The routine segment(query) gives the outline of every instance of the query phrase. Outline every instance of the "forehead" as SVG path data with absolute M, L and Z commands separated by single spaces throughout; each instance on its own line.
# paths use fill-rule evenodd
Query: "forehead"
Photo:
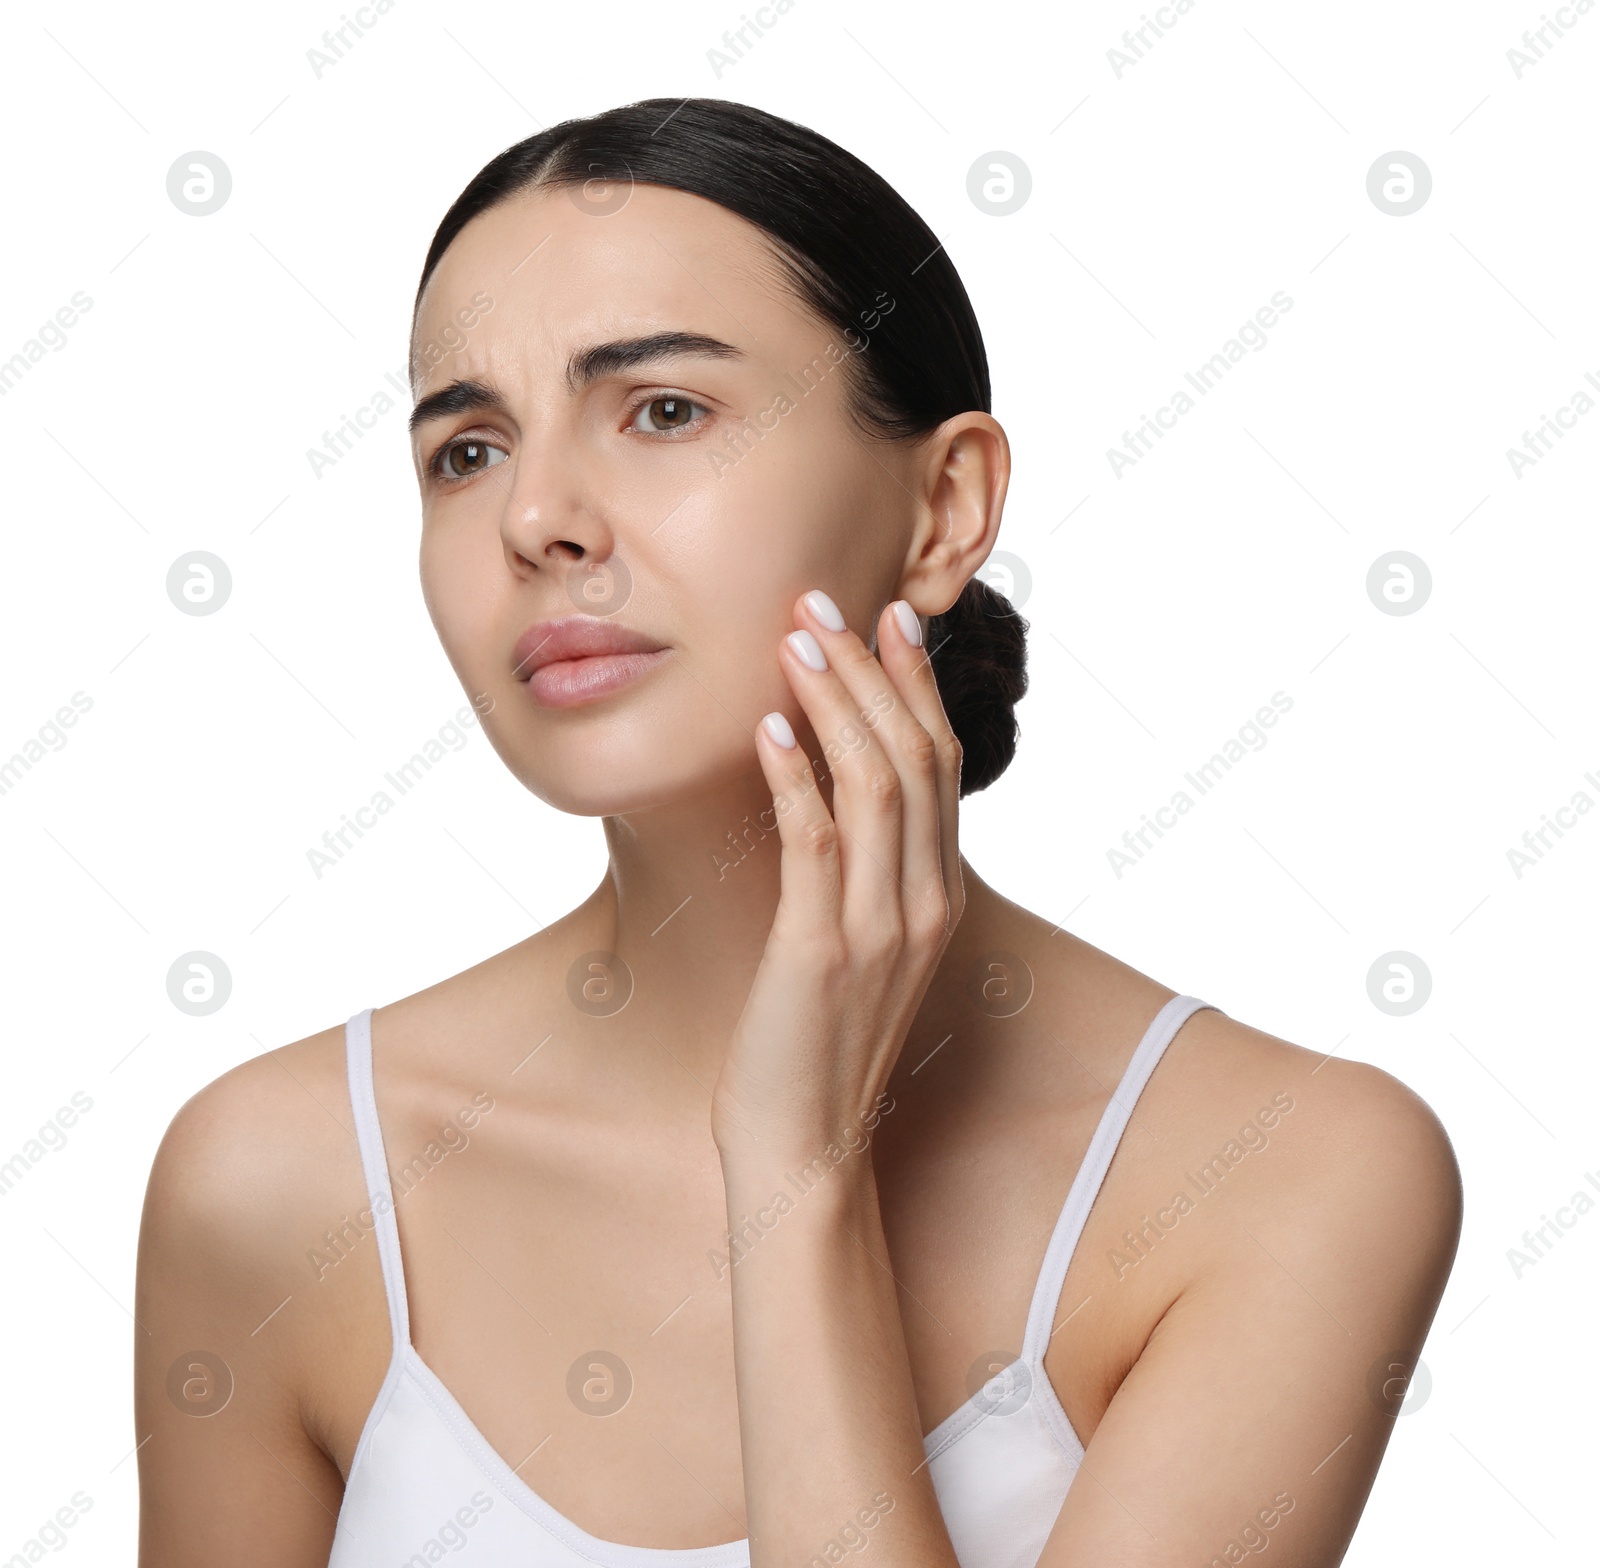
M 635 184 L 620 209 L 601 214 L 578 188 L 522 192 L 472 219 L 451 243 L 429 280 L 418 311 L 413 347 L 413 379 L 419 393 L 440 382 L 518 360 L 562 362 L 573 347 L 606 338 L 665 328 L 701 331 L 744 347 L 757 357 L 774 356 L 788 338 L 807 339 L 821 335 L 784 285 L 763 231 L 710 200 L 664 187 Z

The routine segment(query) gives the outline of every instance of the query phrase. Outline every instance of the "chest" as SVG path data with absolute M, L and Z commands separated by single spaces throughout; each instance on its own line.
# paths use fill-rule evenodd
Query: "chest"
M 729 1218 L 712 1145 L 608 1134 L 602 1122 L 518 1120 L 515 1114 L 479 1124 L 469 1147 L 429 1165 L 408 1184 L 401 1161 L 391 1160 L 412 1342 L 419 1359 L 497 1456 L 564 1517 L 601 1539 L 680 1548 L 736 1539 L 744 1530 L 731 1303 L 732 1273 L 781 1225 L 783 1203 Z M 1030 1103 L 1004 1096 L 957 1110 L 907 1103 L 880 1123 L 870 1155 L 877 1177 L 922 1432 L 932 1432 L 1019 1354 L 1053 1234 L 1104 1101 Z M 386 1303 L 374 1256 L 350 1272 L 342 1361 L 325 1369 L 327 1447 L 346 1474 L 391 1353 Z M 1066 1338 L 1051 1336 L 1044 1366 L 1056 1395 L 1085 1442 L 1142 1334 L 1138 1316 L 1089 1310 Z M 1055 1323 L 1073 1308 L 1075 1258 L 1046 1308 Z M 417 1140 L 400 1127 L 389 1141 L 401 1150 Z

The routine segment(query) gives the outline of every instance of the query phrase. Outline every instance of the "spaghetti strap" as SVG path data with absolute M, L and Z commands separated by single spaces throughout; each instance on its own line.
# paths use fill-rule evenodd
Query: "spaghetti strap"
M 349 1092 L 370 1207 L 357 1217 L 363 1228 L 374 1228 L 389 1311 L 394 1357 L 398 1357 L 410 1339 L 408 1308 L 394 1203 L 375 1100 L 372 1069 L 371 1012 L 370 1007 L 348 1019 L 345 1032 Z
M 385 1563 L 436 1561 L 465 1544 L 462 1563 L 524 1564 L 524 1568 L 749 1568 L 749 1539 L 688 1548 L 635 1546 L 593 1535 L 539 1494 L 499 1452 L 408 1340 L 406 1297 L 394 1203 L 373 1088 L 370 1008 L 347 1021 L 346 1040 L 351 1101 L 371 1208 L 362 1212 L 362 1226 L 375 1230 L 395 1338 L 395 1351 L 355 1448 L 337 1518 L 329 1568 L 376 1568 Z M 1208 1003 L 1178 995 L 1162 1008 L 1138 1045 L 1101 1117 L 1051 1237 L 1033 1298 L 1024 1351 L 1008 1368 L 1004 1395 L 982 1389 L 923 1438 L 925 1463 L 956 1556 L 966 1568 L 1010 1568 L 1038 1561 L 1086 1455 L 1042 1366 L 1067 1265 L 1138 1097 L 1161 1054 L 1186 1018 Z
M 1068 1268 L 1078 1241 L 1141 1091 L 1177 1030 L 1195 1011 L 1215 1006 L 1191 995 L 1176 995 L 1160 1009 L 1148 1027 L 1102 1115 L 1063 1206 L 1048 1245 L 1032 1299 L 1021 1358 L 1035 1378 L 1046 1381 L 1042 1363 L 1055 1327 L 1053 1321 Z

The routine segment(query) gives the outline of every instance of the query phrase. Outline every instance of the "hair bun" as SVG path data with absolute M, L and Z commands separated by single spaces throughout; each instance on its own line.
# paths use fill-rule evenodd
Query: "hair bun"
M 1019 729 L 1013 706 L 1027 693 L 1026 636 L 1029 625 L 1007 598 L 976 576 L 968 581 L 950 610 L 930 618 L 928 641 L 931 663 L 950 724 L 963 750 L 960 796 L 986 788 L 1000 776 L 1015 755 Z

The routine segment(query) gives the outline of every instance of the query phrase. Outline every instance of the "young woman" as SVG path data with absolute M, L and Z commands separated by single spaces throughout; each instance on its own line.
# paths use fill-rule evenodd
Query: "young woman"
M 1145 975 L 996 893 L 961 856 L 957 803 L 1012 760 L 1024 623 L 975 576 L 995 545 L 1010 469 L 971 304 L 937 238 L 879 176 L 819 134 L 749 107 L 698 99 L 646 101 L 541 132 L 488 163 L 443 219 L 425 262 L 412 329 L 423 588 L 443 646 L 500 759 L 542 801 L 603 822 L 610 863 L 597 889 L 565 917 L 463 973 L 234 1068 L 179 1110 L 154 1162 L 140 1246 L 137 1400 L 144 1568 L 383 1568 L 432 1563 L 690 1568 L 832 1563 L 865 1550 L 881 1568 L 1231 1564 L 1269 1547 L 1279 1568 L 1338 1563 L 1357 1522 L 1455 1254 L 1461 1194 L 1449 1142 L 1425 1104 L 1384 1072 L 1297 1048 Z M 1039 854 L 1060 824 L 1023 823 L 1017 852 Z

